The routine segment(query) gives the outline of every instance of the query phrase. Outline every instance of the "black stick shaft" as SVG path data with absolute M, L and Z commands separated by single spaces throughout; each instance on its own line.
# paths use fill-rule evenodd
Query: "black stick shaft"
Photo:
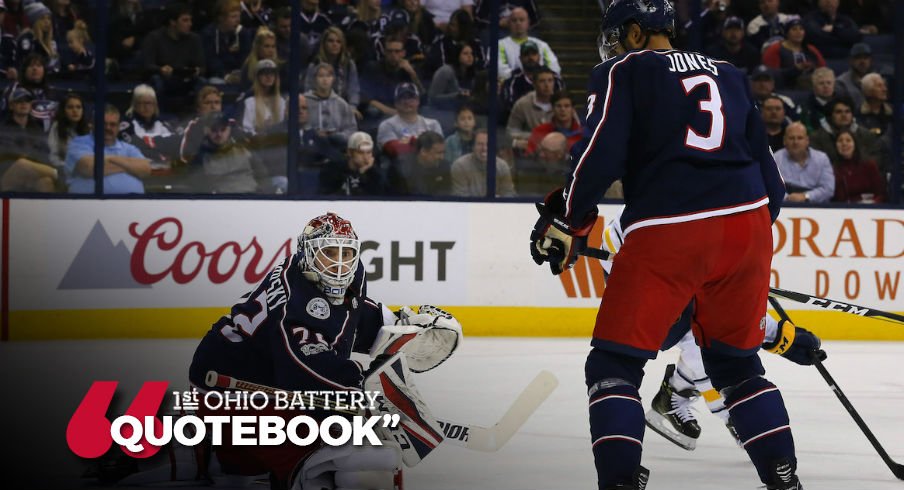
M 884 320 L 900 324 L 904 324 L 904 315 L 879 310 L 852 304 L 792 291 L 776 288 L 770 288 L 770 296 L 786 299 L 805 304 L 808 304 L 832 311 L 838 311 L 856 315 Z

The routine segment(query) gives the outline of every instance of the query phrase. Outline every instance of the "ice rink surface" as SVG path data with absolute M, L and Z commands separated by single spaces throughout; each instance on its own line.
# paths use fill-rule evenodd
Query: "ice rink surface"
M 561 384 L 506 446 L 496 453 L 481 453 L 443 444 L 419 466 L 405 471 L 405 487 L 409 490 L 539 490 L 596 488 L 589 439 L 583 371 L 588 342 L 583 339 L 467 338 L 456 355 L 436 370 L 415 377 L 419 389 L 438 416 L 479 425 L 492 425 L 522 389 L 542 369 L 553 371 Z M 85 466 L 65 448 L 65 431 L 68 420 L 93 380 L 120 380 L 119 396 L 123 404 L 131 400 L 144 380 L 170 380 L 172 390 L 186 387 L 186 374 L 196 340 L 144 340 L 140 341 L 85 341 L 17 342 L 0 344 L 0 365 L 5 393 L 2 419 L 4 455 L 1 482 L 10 481 L 10 475 L 27 473 L 48 484 L 29 488 L 86 487 L 78 478 Z M 799 458 L 799 474 L 807 490 L 902 490 L 904 483 L 895 479 L 814 368 L 798 366 L 776 356 L 763 354 L 768 378 L 781 387 L 791 418 Z M 823 345 L 829 355 L 826 366 L 894 459 L 904 463 L 904 378 L 901 373 L 904 343 L 835 342 Z M 649 490 L 755 489 L 759 484 L 751 464 L 716 417 L 710 415 L 702 401 L 697 402 L 703 432 L 694 452 L 685 451 L 650 431 L 646 432 L 643 464 L 651 470 Z M 661 380 L 665 364 L 677 360 L 677 351 L 670 351 L 648 364 L 641 393 L 647 407 Z

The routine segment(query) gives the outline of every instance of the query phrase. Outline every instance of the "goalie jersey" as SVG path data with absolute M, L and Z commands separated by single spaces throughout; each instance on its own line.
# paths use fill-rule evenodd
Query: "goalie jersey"
M 583 139 L 572 148 L 573 170 L 565 190 L 565 216 L 573 226 L 579 227 L 613 181 L 622 178 L 626 207 L 621 222 L 625 234 L 639 227 L 742 212 L 768 204 L 774 221 L 784 196 L 783 183 L 768 146 L 765 130 L 745 75 L 728 63 L 717 61 L 697 53 L 674 50 L 662 51 L 642 50 L 620 55 L 596 66 L 590 76 L 587 120 Z
M 349 358 L 352 352 L 367 352 L 383 324 L 382 305 L 366 297 L 365 267 L 359 263 L 354 280 L 347 290 L 344 302 L 335 306 L 303 275 L 299 266 L 300 255 L 295 254 L 273 269 L 256 289 L 245 296 L 209 330 L 196 350 L 190 369 L 190 381 L 197 389 L 206 390 L 205 375 L 210 370 L 244 380 L 288 390 L 360 390 L 363 379 L 361 366 Z

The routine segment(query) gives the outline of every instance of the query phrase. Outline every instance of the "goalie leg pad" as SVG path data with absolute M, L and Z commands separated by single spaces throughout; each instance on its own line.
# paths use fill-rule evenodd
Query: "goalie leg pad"
M 589 412 L 592 446 L 600 488 L 608 488 L 620 484 L 634 484 L 635 473 L 640 467 L 645 422 L 643 409 L 637 387 L 642 377 L 645 360 L 621 355 L 594 348 L 588 357 L 586 367 L 589 399 Z M 610 375 L 606 373 L 620 373 L 627 376 Z

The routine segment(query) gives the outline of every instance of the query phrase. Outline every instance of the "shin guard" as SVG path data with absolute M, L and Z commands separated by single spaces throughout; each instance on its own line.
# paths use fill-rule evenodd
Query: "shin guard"
M 644 428 L 644 413 L 637 388 L 624 380 L 609 378 L 596 383 L 590 389 L 589 414 L 594 458 L 601 489 L 609 488 L 619 484 L 634 484 L 636 478 L 635 473 L 640 466 Z

